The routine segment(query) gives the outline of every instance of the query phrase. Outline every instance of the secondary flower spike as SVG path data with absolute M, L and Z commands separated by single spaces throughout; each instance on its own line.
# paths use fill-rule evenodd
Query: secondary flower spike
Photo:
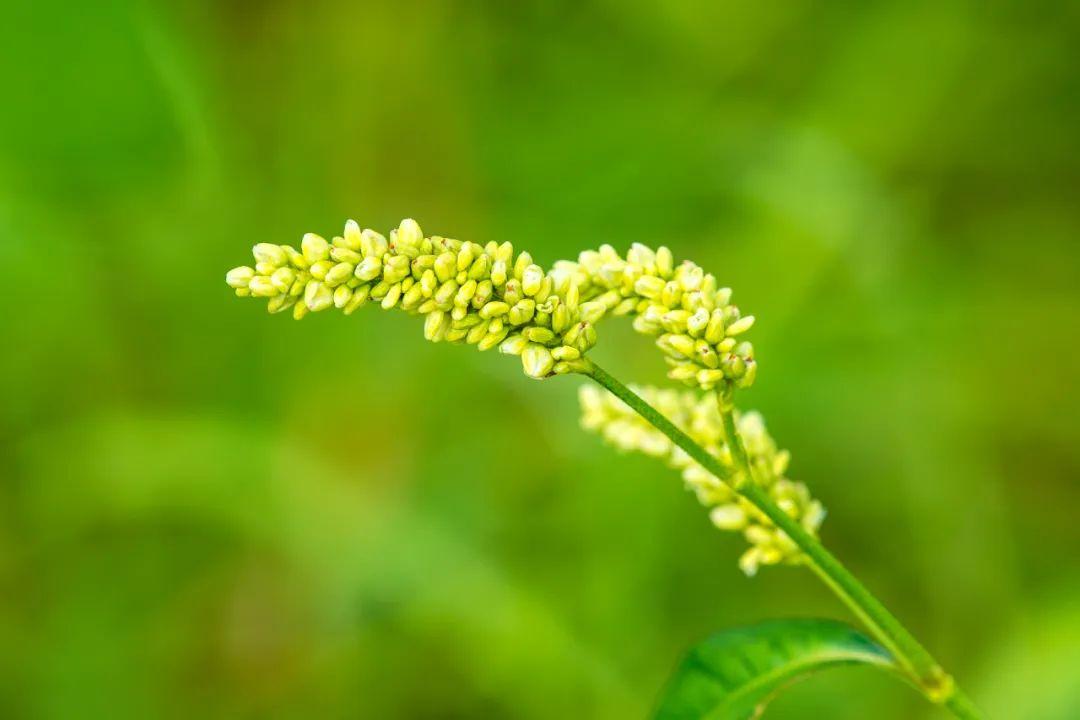
M 800 561 L 801 553 L 792 541 L 755 507 L 732 490 L 731 485 L 712 475 L 672 443 L 668 437 L 647 422 L 611 393 L 590 385 L 581 387 L 582 426 L 599 434 L 622 451 L 638 451 L 664 460 L 671 466 L 680 470 L 687 485 L 710 511 L 711 521 L 721 529 L 743 532 L 751 546 L 740 559 L 740 567 L 749 575 L 755 574 L 758 566 Z M 809 532 L 816 535 L 825 513 L 821 503 L 812 499 L 805 485 L 784 478 L 790 457 L 788 452 L 778 450 L 759 413 L 751 412 L 737 416 L 737 429 L 746 447 L 753 471 L 752 481 L 765 487 L 776 503 Z M 634 386 L 634 391 L 686 433 L 730 470 L 732 477 L 740 473 L 728 448 L 715 396 L 700 396 L 692 392 Z
M 425 237 L 418 223 L 406 218 L 388 237 L 348 220 L 342 234 L 329 241 L 311 232 L 303 236 L 300 248 L 261 242 L 252 248 L 256 265 L 233 268 L 225 278 L 238 296 L 267 298 L 270 313 L 292 310 L 294 318 L 335 307 L 349 314 L 369 301 L 376 301 L 385 309 L 397 308 L 425 316 L 425 336 L 430 340 L 473 344 L 483 351 L 498 346 L 502 352 L 520 356 L 526 374 L 537 379 L 579 371 L 587 366 L 584 356 L 596 341 L 595 323 L 608 315 L 632 315 L 635 330 L 653 336 L 665 355 L 671 378 L 709 390 L 726 380 L 741 388 L 752 384 L 757 371 L 751 344 L 736 338 L 752 326 L 753 316 L 744 316 L 730 303 L 731 289 L 717 287 L 716 278 L 689 261 L 676 264 L 670 250 L 634 244 L 624 259 L 610 245 L 581 253 L 577 261 L 559 261 L 550 272 L 539 267 L 527 252 L 515 253 L 511 243 L 481 245 L 437 236 Z

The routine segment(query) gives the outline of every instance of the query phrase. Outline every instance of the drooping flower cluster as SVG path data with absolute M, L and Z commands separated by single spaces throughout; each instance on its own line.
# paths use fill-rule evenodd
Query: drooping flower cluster
M 295 318 L 336 306 L 348 315 L 371 299 L 387 310 L 396 307 L 425 316 L 425 337 L 430 340 L 472 344 L 484 351 L 498 346 L 502 352 L 521 356 L 524 372 L 535 379 L 581 370 L 583 354 L 597 341 L 593 324 L 582 319 L 577 282 L 572 276 L 548 274 L 525 252 L 515 254 L 511 243 L 481 245 L 437 236 L 425 237 L 416 221 L 407 218 L 387 237 L 348 220 L 342 235 L 328 241 L 313 233 L 304 234 L 299 251 L 290 246 L 261 243 L 254 246 L 255 267 L 238 267 L 228 272 L 226 280 L 239 296 L 267 298 L 270 313 L 291 309 Z
M 581 253 L 576 261 L 559 261 L 546 273 L 527 252 L 516 253 L 510 243 L 484 245 L 436 236 L 426 237 L 417 223 L 408 218 L 386 236 L 348 220 L 341 235 L 328 240 L 311 232 L 303 236 L 300 248 L 261 242 L 252 248 L 256 265 L 233 268 L 225 278 L 238 296 L 267 298 L 270 313 L 291 310 L 295 318 L 335 307 L 349 314 L 369 301 L 425 316 L 425 338 L 435 342 L 465 343 L 520 356 L 525 373 L 534 379 L 589 370 L 586 354 L 596 343 L 595 324 L 607 316 L 631 316 L 635 330 L 654 338 L 670 367 L 669 377 L 704 390 L 750 386 L 757 374 L 752 344 L 738 338 L 753 325 L 754 316 L 743 316 L 731 302 L 731 291 L 691 261 L 676 263 L 670 250 L 634 244 L 624 257 L 609 245 Z M 659 431 L 608 392 L 589 387 L 582 389 L 583 423 L 619 447 L 661 457 L 680 470 L 719 528 L 743 531 L 751 546 L 739 563 L 749 575 L 760 565 L 796 560 L 799 556 L 796 546 L 761 513 L 733 490 L 742 480 L 726 444 L 715 398 L 670 390 L 638 389 L 645 400 L 671 419 L 731 471 L 726 483 L 708 473 Z M 825 513 L 803 485 L 784 478 L 788 454 L 778 450 L 757 414 L 748 412 L 737 421 L 753 467 L 753 481 L 765 486 L 779 506 L 814 534 Z
M 569 275 L 577 280 L 582 301 L 581 311 L 584 320 L 595 323 L 607 315 L 632 315 L 635 330 L 655 338 L 670 367 L 669 378 L 710 390 L 726 379 L 743 388 L 753 383 L 757 370 L 752 344 L 736 339 L 754 324 L 754 316 L 741 316 L 739 308 L 731 304 L 731 288 L 719 288 L 716 278 L 691 261 L 676 264 L 671 251 L 664 246 L 655 251 L 641 244 L 634 244 L 624 258 L 610 245 L 601 246 L 600 250 L 582 252 L 577 262 L 562 261 L 556 264 L 552 273 L 557 276 Z
M 742 531 L 751 547 L 740 558 L 739 565 L 747 575 L 755 574 L 759 566 L 798 561 L 800 552 L 793 542 L 756 508 L 731 488 L 747 481 L 734 461 L 727 444 L 716 399 L 710 392 L 700 397 L 692 391 L 634 387 L 635 392 L 679 427 L 731 471 L 725 482 L 711 474 L 619 399 L 606 391 L 590 385 L 581 387 L 582 426 L 599 434 L 622 451 L 638 451 L 662 459 L 681 472 L 687 485 L 710 511 L 711 522 L 723 530 Z M 816 534 L 825 514 L 823 506 L 811 497 L 805 485 L 785 478 L 790 453 L 778 449 L 757 412 L 747 412 L 736 417 L 736 424 L 752 466 L 752 481 L 765 487 L 779 507 L 799 522 L 810 534 Z
M 328 241 L 312 232 L 304 235 L 300 249 L 263 242 L 254 246 L 255 267 L 235 267 L 225 278 L 238 295 L 266 298 L 272 314 L 291 309 L 295 318 L 336 306 L 348 315 L 370 300 L 378 301 L 385 310 L 396 307 L 426 316 L 425 336 L 432 341 L 466 342 L 484 350 L 498 346 L 502 352 L 521 356 L 525 373 L 537 379 L 576 371 L 585 366 L 584 355 L 596 342 L 595 323 L 606 316 L 632 315 L 636 330 L 654 337 L 670 366 L 669 377 L 708 390 L 727 380 L 741 388 L 752 384 L 757 370 L 751 343 L 736 339 L 753 325 L 754 316 L 741 316 L 728 288 L 718 288 L 716 278 L 690 261 L 676 264 L 670 250 L 634 244 L 624 259 L 610 245 L 581 253 L 577 261 L 560 261 L 547 273 L 525 252 L 515 254 L 511 243 L 481 245 L 435 236 L 425 237 L 415 221 L 406 219 L 388 237 L 347 221 L 343 234 Z

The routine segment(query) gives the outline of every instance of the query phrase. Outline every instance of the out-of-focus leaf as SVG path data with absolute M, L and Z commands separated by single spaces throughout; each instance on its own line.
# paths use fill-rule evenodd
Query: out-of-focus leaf
M 758 717 L 774 694 L 788 684 L 823 669 L 841 665 L 865 664 L 895 671 L 896 666 L 890 654 L 858 631 L 845 624 L 829 620 L 797 619 L 773 621 L 718 633 L 691 650 L 664 693 L 655 716 L 659 720 L 745 720 Z

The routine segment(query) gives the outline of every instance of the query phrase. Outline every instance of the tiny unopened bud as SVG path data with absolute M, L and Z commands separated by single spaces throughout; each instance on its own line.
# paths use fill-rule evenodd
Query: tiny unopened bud
M 226 278 L 226 283 L 233 288 L 247 288 L 256 273 L 251 267 L 242 266 L 234 268 L 227 273 Z
M 269 277 L 263 276 L 255 276 L 250 281 L 248 287 L 250 289 L 252 296 L 259 297 L 273 297 L 281 293 Z
M 314 233 L 308 233 L 303 236 L 301 244 L 301 249 L 306 260 L 310 263 L 314 263 L 325 260 L 329 257 L 329 244 L 324 238 Z
M 333 294 L 330 288 L 318 281 L 314 280 L 308 282 L 306 287 L 304 300 L 306 305 L 311 311 L 316 312 L 326 309 L 332 305 L 333 301 Z
M 730 337 L 738 335 L 750 329 L 753 325 L 755 321 L 755 317 L 752 314 L 739 319 L 730 325 L 726 330 L 726 334 Z
M 265 263 L 277 267 L 287 264 L 287 255 L 281 246 L 268 243 L 258 243 L 253 248 L 253 256 L 257 263 Z
M 521 354 L 523 368 L 526 374 L 533 378 L 540 379 L 548 376 L 552 372 L 555 362 L 550 351 L 542 345 L 531 343 L 530 342 Z

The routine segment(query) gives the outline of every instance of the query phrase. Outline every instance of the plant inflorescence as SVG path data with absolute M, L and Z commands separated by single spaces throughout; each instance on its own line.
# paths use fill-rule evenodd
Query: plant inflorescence
M 349 314 L 370 301 L 425 317 L 424 330 L 427 340 L 472 344 L 482 351 L 498 347 L 502 352 L 520 356 L 525 374 L 537 379 L 583 370 L 582 358 L 597 340 L 595 324 L 607 315 L 633 315 L 635 330 L 653 336 L 666 357 L 672 378 L 708 389 L 727 379 L 745 388 L 757 375 L 752 345 L 735 339 L 753 325 L 753 316 L 741 317 L 728 288 L 718 288 L 715 278 L 690 261 L 676 265 L 670 250 L 634 245 L 624 259 L 610 245 L 581 253 L 577 261 L 560 261 L 547 272 L 526 252 L 516 253 L 511 242 L 479 244 L 436 236 L 425 237 L 416 221 L 406 219 L 387 236 L 349 221 L 342 234 L 329 241 L 311 232 L 303 236 L 300 248 L 260 242 L 252 249 L 256 265 L 233 268 L 225 278 L 239 296 L 267 298 L 270 313 L 291 310 L 295 318 L 335 307 Z
M 254 265 L 230 269 L 225 279 L 239 297 L 266 298 L 270 313 L 291 311 L 295 318 L 336 307 L 348 315 L 368 302 L 424 317 L 424 337 L 435 342 L 463 343 L 520 357 L 524 373 L 537 380 L 570 373 L 587 376 L 604 389 L 587 386 L 580 393 L 584 426 L 620 448 L 659 457 L 678 470 L 721 529 L 741 531 L 751 545 L 739 561 L 744 572 L 753 575 L 759 566 L 783 563 L 808 565 L 856 613 L 895 661 L 897 667 L 929 700 L 946 706 L 959 718 L 981 718 L 980 713 L 917 640 L 816 538 L 825 511 L 803 484 L 786 479 L 789 453 L 778 449 L 757 412 L 738 413 L 733 402 L 736 390 L 750 386 L 758 375 L 753 345 L 742 337 L 755 321 L 732 304 L 732 292 L 692 261 L 676 262 L 670 249 L 634 244 L 624 256 L 607 244 L 544 270 L 528 252 L 516 252 L 510 242 L 483 244 L 425 235 L 415 221 L 406 219 L 387 236 L 348 221 L 341 235 L 328 240 L 309 232 L 298 248 L 261 242 L 253 247 Z M 653 338 L 669 366 L 668 376 L 692 389 L 628 388 L 587 357 L 597 341 L 596 324 L 610 316 L 629 316 L 636 331 Z

